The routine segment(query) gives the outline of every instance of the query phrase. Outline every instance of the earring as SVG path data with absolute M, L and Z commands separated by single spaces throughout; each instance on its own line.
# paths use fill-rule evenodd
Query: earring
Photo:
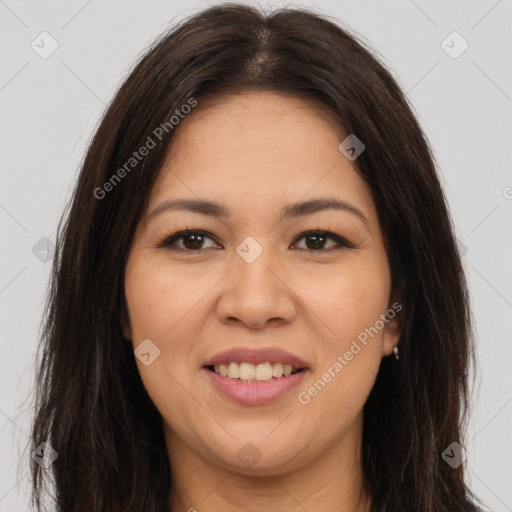
M 399 354 L 398 356 L 399 349 L 398 351 L 398 346 L 395 346 L 393 349 L 393 351 L 395 355 L 396 360 L 399 360 Z

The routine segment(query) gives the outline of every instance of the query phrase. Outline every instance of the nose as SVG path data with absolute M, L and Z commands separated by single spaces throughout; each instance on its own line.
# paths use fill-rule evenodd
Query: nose
M 297 299 L 290 286 L 291 284 L 289 276 L 282 265 L 279 265 L 271 250 L 265 250 L 251 263 L 238 256 L 234 257 L 234 268 L 223 281 L 221 296 L 217 304 L 217 315 L 222 322 L 228 324 L 240 323 L 251 329 L 262 329 L 271 325 L 277 326 L 292 322 L 297 310 Z

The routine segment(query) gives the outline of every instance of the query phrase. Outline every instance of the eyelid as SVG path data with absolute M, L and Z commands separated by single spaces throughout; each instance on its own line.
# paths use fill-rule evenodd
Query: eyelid
M 298 241 L 309 236 L 316 234 L 320 235 L 325 236 L 325 238 L 333 240 L 337 245 L 328 249 L 318 250 L 317 251 L 309 249 L 297 249 L 300 250 L 304 250 L 311 253 L 315 253 L 316 252 L 321 253 L 328 252 L 332 250 L 343 248 L 350 248 L 352 249 L 356 247 L 343 237 L 327 229 L 321 229 L 319 228 L 317 229 L 308 230 L 303 232 L 295 239 L 294 244 Z
M 309 253 L 325 253 L 333 250 L 345 248 L 355 249 L 356 247 L 345 238 L 327 229 L 314 228 L 314 229 L 306 230 L 298 235 L 292 244 L 295 244 L 302 239 L 316 234 L 321 235 L 336 242 L 336 246 L 326 249 L 321 249 L 317 250 L 311 249 L 294 249 L 308 252 Z M 178 247 L 173 244 L 187 235 L 197 234 L 209 238 L 217 243 L 219 243 L 213 235 L 206 231 L 201 229 L 197 229 L 187 228 L 187 229 L 178 231 L 171 235 L 164 238 L 158 245 L 159 248 L 166 248 L 173 250 L 191 253 L 197 252 L 198 253 L 202 252 L 206 249 L 191 250 Z

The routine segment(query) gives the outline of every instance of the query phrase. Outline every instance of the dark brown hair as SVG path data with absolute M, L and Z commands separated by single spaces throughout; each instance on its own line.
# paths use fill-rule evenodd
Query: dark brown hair
M 388 251 L 394 291 L 404 306 L 399 360 L 384 358 L 364 411 L 362 462 L 365 481 L 373 497 L 372 512 L 450 512 L 479 510 L 464 480 L 464 463 L 454 469 L 442 459 L 442 452 L 454 441 L 462 445 L 469 400 L 468 380 L 470 364 L 474 362 L 471 321 L 466 284 L 452 225 L 430 147 L 403 92 L 375 52 L 347 28 L 307 9 L 282 9 L 269 13 L 241 4 L 226 4 L 195 13 L 161 36 L 139 60 L 107 108 L 85 156 L 71 202 L 58 227 L 57 246 L 38 355 L 35 401 L 36 409 L 31 438 L 33 450 L 45 441 L 59 454 L 47 471 L 32 460 L 32 503 L 40 510 L 44 488 L 54 489 L 61 512 L 166 511 L 172 483 L 160 415 L 148 395 L 139 376 L 132 347 L 121 335 L 120 320 L 125 307 L 124 270 L 136 226 L 146 209 L 148 196 L 166 155 L 175 129 L 168 124 L 156 146 L 136 165 L 126 168 L 126 163 L 171 116 L 192 100 L 199 102 L 252 90 L 263 90 L 322 103 L 346 134 L 355 134 L 367 148 L 353 163 L 372 191 Z M 123 167 L 122 180 L 108 181 Z

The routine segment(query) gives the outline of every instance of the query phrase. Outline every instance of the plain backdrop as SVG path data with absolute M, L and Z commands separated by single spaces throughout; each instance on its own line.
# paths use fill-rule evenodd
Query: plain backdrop
M 266 8 L 306 6 L 336 18 L 366 39 L 379 54 L 406 92 L 433 147 L 464 253 L 476 321 L 479 365 L 466 446 L 469 485 L 494 512 L 512 511 L 512 428 L 512 345 L 510 324 L 512 317 L 512 172 L 512 0 L 431 1 L 419 0 L 330 1 L 259 3 Z M 2 48 L 0 74 L 1 183 L 0 194 L 1 252 L 0 275 L 1 348 L 0 367 L 0 512 L 27 511 L 29 488 L 27 438 L 32 412 L 26 400 L 33 382 L 34 360 L 57 223 L 71 192 L 87 144 L 102 113 L 134 61 L 156 36 L 184 17 L 218 2 L 193 1 L 73 0 L 69 2 L 0 0 L 0 43 Z M 26 459 L 18 472 L 18 460 Z

